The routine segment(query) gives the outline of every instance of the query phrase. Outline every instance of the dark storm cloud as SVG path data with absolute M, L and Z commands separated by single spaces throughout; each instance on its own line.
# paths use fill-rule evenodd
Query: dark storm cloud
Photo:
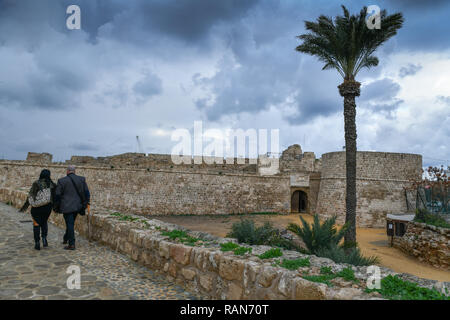
M 295 52 L 294 48 L 299 44 L 295 36 L 304 33 L 304 20 L 314 20 L 321 14 L 332 16 L 341 15 L 340 2 L 325 0 L 137 0 L 130 1 L 116 0 L 24 0 L 16 1 L 0 0 L 0 106 L 10 117 L 8 131 L 0 136 L 0 142 L 14 140 L 9 131 L 24 132 L 17 124 L 23 115 L 32 108 L 47 109 L 36 112 L 36 117 L 60 119 L 77 112 L 82 103 L 86 103 L 91 118 L 99 120 L 86 129 L 87 135 L 112 125 L 102 116 L 109 113 L 136 112 L 129 128 L 121 122 L 114 125 L 112 136 L 134 129 L 145 108 L 133 109 L 134 105 L 166 97 L 185 84 L 172 75 L 184 73 L 183 66 L 200 65 L 199 71 L 186 67 L 186 79 L 197 73 L 192 79 L 193 98 L 197 111 L 188 100 L 196 116 L 205 116 L 210 120 L 219 120 L 228 115 L 256 114 L 273 108 L 281 113 L 286 125 L 302 125 L 319 118 L 342 112 L 342 100 L 336 87 L 342 81 L 335 70 L 322 71 L 322 64 L 312 57 Z M 362 94 L 357 102 L 359 107 L 391 117 L 402 102 L 398 97 L 400 85 L 390 78 L 373 81 L 387 72 L 404 77 L 418 73 L 420 65 L 399 64 L 400 70 L 385 70 L 385 63 L 391 54 L 402 52 L 436 52 L 450 48 L 448 33 L 450 21 L 449 1 L 429 1 L 393 0 L 373 2 L 391 13 L 399 11 L 404 12 L 405 24 L 399 33 L 376 53 L 380 60 L 380 65 L 372 71 L 358 75 L 367 85 L 362 87 Z M 71 31 L 66 28 L 66 7 L 76 3 L 81 7 L 82 31 Z M 46 145 L 53 146 L 54 140 L 44 144 L 39 140 L 32 141 L 32 132 L 19 143 L 25 152 L 34 148 L 46 151 Z M 71 150 L 98 152 L 96 143 L 70 145 Z M 164 119 L 164 110 L 170 108 L 173 100 L 167 99 L 167 105 L 155 106 L 152 116 Z M 345 0 L 351 12 L 358 12 L 366 2 Z M 449 97 L 436 97 L 436 102 L 449 103 Z M 180 111 L 175 120 L 183 119 L 187 115 Z M 176 104 L 191 93 L 187 89 L 184 97 L 177 97 Z M 128 147 L 114 146 L 114 150 L 126 151 Z M 144 74 L 147 67 L 156 72 Z M 64 139 L 63 146 L 67 152 L 68 145 Z M 15 149 L 11 141 L 8 151 Z
M 148 97 L 162 93 L 162 82 L 160 78 L 159 77 L 152 73 L 147 73 L 143 79 L 136 83 L 133 87 L 134 92 L 144 97 Z
M 407 77 L 405 76 L 410 76 L 414 75 L 422 69 L 422 65 L 408 64 L 408 66 L 402 67 L 399 72 L 399 76 L 402 78 Z
M 222 24 L 229 24 L 237 21 L 248 13 L 247 12 L 257 4 L 259 0 L 233 0 L 221 1 L 199 0 L 186 1 L 170 0 L 138 0 L 129 2 L 114 2 L 117 6 L 115 10 L 111 10 L 103 16 L 102 23 L 93 24 L 89 31 L 92 34 L 109 37 L 141 46 L 157 46 L 164 45 L 164 41 L 171 40 L 179 41 L 186 46 L 202 46 L 203 51 L 208 45 L 207 41 L 214 26 Z
M 361 88 L 361 95 L 360 97 L 361 101 L 367 101 L 371 100 L 386 101 L 393 99 L 397 95 L 400 90 L 400 85 L 388 77 L 383 79 L 375 81 L 366 85 Z

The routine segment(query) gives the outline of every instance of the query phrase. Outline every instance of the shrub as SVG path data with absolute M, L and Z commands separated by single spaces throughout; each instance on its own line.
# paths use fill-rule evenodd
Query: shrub
M 370 289 L 366 288 L 365 292 L 379 292 L 384 298 L 392 300 L 450 300 L 450 296 L 447 296 L 435 289 L 431 289 L 420 287 L 415 283 L 403 280 L 396 276 L 389 275 L 381 280 L 380 284 L 382 288 L 378 289 Z
M 345 263 L 357 266 L 364 266 L 373 265 L 379 263 L 379 259 L 373 256 L 369 257 L 366 257 L 362 255 L 358 247 L 347 249 L 343 249 L 345 248 L 335 245 L 333 245 L 332 247 L 319 249 L 315 254 L 320 257 L 328 258 L 332 260 L 337 263 Z
M 280 231 L 273 227 L 271 223 L 267 222 L 263 225 L 259 227 L 256 227 L 254 221 L 246 219 L 243 219 L 239 222 L 237 222 L 232 225 L 232 230 L 227 236 L 232 238 L 236 238 L 240 243 L 245 243 L 251 245 L 267 245 L 279 247 L 287 249 L 296 249 L 295 245 L 290 241 L 282 237 Z
M 280 257 L 283 255 L 282 251 L 278 248 L 273 248 L 268 250 L 262 254 L 258 256 L 261 259 L 269 259 L 273 258 Z
M 290 224 L 287 229 L 298 235 L 303 241 L 311 254 L 314 254 L 320 257 L 326 257 L 338 263 L 346 263 L 354 265 L 372 265 L 378 263 L 378 258 L 374 257 L 364 257 L 357 246 L 346 248 L 339 246 L 339 242 L 342 240 L 349 225 L 345 225 L 338 231 L 335 226 L 336 217 L 329 218 L 323 223 L 321 225 L 317 213 L 314 217 L 314 221 L 311 225 L 308 223 L 300 216 L 303 227 L 295 224 Z
M 329 247 L 333 245 L 338 245 L 341 240 L 342 240 L 347 229 L 347 225 L 344 225 L 338 232 L 335 226 L 336 217 L 329 218 L 322 224 L 320 224 L 319 217 L 316 213 L 314 216 L 314 221 L 311 225 L 304 220 L 300 215 L 300 217 L 303 227 L 293 223 L 289 224 L 288 229 L 298 235 L 303 241 L 310 252 L 314 254 L 320 249 Z
M 449 223 L 442 217 L 438 214 L 433 213 L 429 212 L 426 210 L 422 209 L 418 209 L 415 214 L 414 221 L 424 223 L 438 227 L 446 228 L 450 228 L 450 223 Z

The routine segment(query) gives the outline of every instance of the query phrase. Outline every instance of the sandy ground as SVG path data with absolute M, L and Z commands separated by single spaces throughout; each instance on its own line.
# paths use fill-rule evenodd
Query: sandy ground
M 357 240 L 363 254 L 369 256 L 378 256 L 380 260 L 380 264 L 397 272 L 412 274 L 422 278 L 444 281 L 450 281 L 450 271 L 440 270 L 421 262 L 416 259 L 409 256 L 395 248 L 389 247 L 388 239 L 385 229 L 361 228 L 357 228 Z M 267 215 L 223 216 L 160 216 L 156 218 L 166 222 L 172 223 L 183 226 L 191 230 L 207 232 L 217 236 L 224 237 L 230 230 L 233 223 L 243 218 L 254 220 L 257 225 L 262 224 L 269 220 L 275 227 L 284 228 L 290 223 L 301 224 L 298 213 L 289 215 Z M 309 223 L 313 220 L 311 215 L 302 215 Z

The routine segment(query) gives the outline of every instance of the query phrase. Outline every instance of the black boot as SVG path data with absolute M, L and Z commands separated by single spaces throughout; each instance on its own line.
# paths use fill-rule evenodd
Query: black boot
M 35 248 L 36 250 L 40 250 L 40 227 L 38 226 L 33 226 L 33 230 L 35 243 L 34 249 Z
M 46 239 L 46 237 L 42 237 L 43 248 L 44 247 L 48 247 L 47 237 Z

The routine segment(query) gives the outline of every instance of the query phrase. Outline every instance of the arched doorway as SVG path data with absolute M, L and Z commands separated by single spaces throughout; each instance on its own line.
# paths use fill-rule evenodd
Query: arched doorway
M 303 191 L 299 190 L 297 190 L 293 192 L 291 200 L 291 211 L 294 212 L 304 213 L 308 211 L 308 200 L 307 193 Z

